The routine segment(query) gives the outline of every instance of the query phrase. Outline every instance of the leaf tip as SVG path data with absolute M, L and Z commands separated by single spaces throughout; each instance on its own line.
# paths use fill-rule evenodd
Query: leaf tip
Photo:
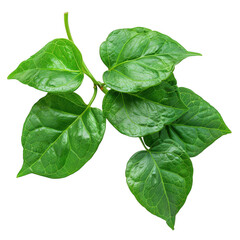
M 22 173 L 21 174 L 21 170 L 17 175 L 16 178 L 19 178 L 25 175 L 27 175 Z
M 27 169 L 23 168 L 18 172 L 17 177 L 17 178 L 22 177 L 29 174 L 30 172 L 31 171 L 27 171 L 25 170 Z
M 228 134 L 232 133 L 232 132 L 225 123 L 225 129 L 224 134 Z
M 201 53 L 193 52 L 188 52 L 189 56 L 202 56 L 202 54 Z
M 231 134 L 232 132 L 228 127 L 227 132 L 227 134 Z
M 169 218 L 166 222 L 169 227 L 173 230 L 174 230 L 175 221 L 175 217 L 170 217 L 172 218 Z
M 233 132 L 228 128 L 228 127 L 227 125 L 227 133 L 229 134 Z
M 7 78 L 8 80 L 13 79 L 13 72 L 9 74 Z

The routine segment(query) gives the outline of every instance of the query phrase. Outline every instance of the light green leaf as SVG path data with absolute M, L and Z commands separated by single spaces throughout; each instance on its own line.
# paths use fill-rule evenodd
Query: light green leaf
M 159 84 L 164 80 L 168 78 L 173 71 L 176 64 L 177 64 L 187 57 L 201 55 L 197 53 L 189 52 L 178 43 L 169 37 L 161 33 L 144 28 L 134 28 L 130 29 L 121 29 L 113 31 L 108 37 L 106 41 L 101 44 L 100 51 L 100 55 L 102 60 L 109 69 L 104 73 L 103 78 L 104 81 L 107 86 L 119 92 L 137 92 Z
M 150 150 L 138 152 L 131 157 L 127 165 L 126 172 L 127 183 L 131 191 L 141 205 L 153 214 L 167 221 L 168 226 L 174 229 L 175 219 L 176 214 L 184 204 L 192 186 L 193 167 L 191 161 L 186 153 L 178 144 L 169 139 L 164 141 L 158 141 Z
M 172 139 L 180 144 L 191 157 L 197 156 L 200 153 L 220 137 L 231 132 L 224 122 L 221 116 L 217 110 L 207 102 L 199 96 L 189 89 L 185 88 L 179 88 L 180 92 L 181 98 L 184 103 L 189 109 L 188 111 L 177 120 L 171 124 L 167 126 L 161 131 L 158 133 L 153 134 L 144 138 L 145 143 L 150 146 L 158 139 Z
M 93 155 L 96 151 L 104 135 L 106 122 L 100 109 L 88 107 L 78 95 L 74 93 L 65 93 L 63 94 L 48 94 L 36 103 L 31 110 L 24 124 L 22 136 L 22 143 L 24 150 L 23 154 L 24 160 L 22 168 L 18 174 L 18 177 L 32 173 L 51 178 L 63 178 L 79 170 Z
M 176 80 L 172 74 L 167 80 L 158 85 L 150 88 L 141 92 L 134 94 L 129 94 L 118 92 L 111 90 L 105 95 L 103 102 L 103 110 L 104 114 L 110 122 L 119 132 L 132 137 L 144 136 L 148 134 L 157 132 L 163 128 L 165 124 L 168 124 L 174 121 L 187 111 L 186 107 L 180 99 L 178 89 L 176 85 Z
M 81 54 L 78 49 L 74 44 L 74 43 L 66 39 L 56 39 L 46 44 L 42 49 L 32 56 L 27 60 L 22 62 L 15 71 L 12 72 L 8 77 L 8 79 L 16 79 L 23 83 L 42 91 L 55 93 L 66 92 L 71 92 L 77 89 L 81 84 L 84 76 L 82 68 L 82 58 Z

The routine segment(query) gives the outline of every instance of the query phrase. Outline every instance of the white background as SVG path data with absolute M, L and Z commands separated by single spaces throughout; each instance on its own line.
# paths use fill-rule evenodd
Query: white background
M 239 228 L 240 201 L 239 192 L 240 161 L 239 152 L 240 146 L 239 109 L 240 97 L 239 90 L 240 18 L 238 0 L 204 0 L 198 1 L 188 0 L 149 0 L 145 1 L 125 0 L 116 1 L 112 0 L 58 1 L 53 0 L 43 1 L 9 0 L 0 2 L 0 105 L 1 109 L 0 125 L 1 129 L 0 148 L 0 239 L 38 240 L 113 239 L 139 239 L 182 239 L 186 240 L 211 239 L 240 239 Z M 64 179 L 54 180 L 34 175 L 33 174 L 17 179 L 16 175 L 22 164 L 22 149 L 20 140 L 23 123 L 32 106 L 44 93 L 13 80 L 6 80 L 8 74 L 16 68 L 21 61 L 25 60 L 54 38 L 66 37 L 63 21 L 64 11 L 69 11 L 70 26 L 75 43 L 80 49 L 87 65 L 96 78 L 101 80 L 102 74 L 106 69 L 99 56 L 99 46 L 111 31 L 120 28 L 141 26 L 156 30 L 172 37 L 189 50 L 202 53 L 203 57 L 192 57 L 185 60 L 176 67 L 175 73 L 179 86 L 189 87 L 214 106 L 222 115 L 226 123 L 233 133 L 225 136 L 218 140 L 200 155 L 192 159 L 194 168 L 194 180 L 193 187 L 185 204 L 176 217 L 175 231 L 173 231 L 160 219 L 149 213 L 138 203 L 130 192 L 125 181 L 125 166 L 131 155 L 142 148 L 140 140 L 119 134 L 109 123 L 102 142 L 96 154 L 80 171 Z M 77 91 L 87 102 L 92 94 L 92 83 L 86 76 L 83 85 Z M 94 106 L 101 107 L 103 93 L 99 91 Z

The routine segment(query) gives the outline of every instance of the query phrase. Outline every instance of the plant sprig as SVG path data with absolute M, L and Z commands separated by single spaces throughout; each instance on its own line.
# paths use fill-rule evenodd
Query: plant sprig
M 74 43 L 70 30 L 68 20 L 68 13 L 64 13 L 64 21 L 68 39 L 54 39 L 27 60 L 22 62 L 7 78 L 16 79 L 23 83 L 42 91 L 47 91 L 47 95 L 34 104 L 24 124 L 22 135 L 23 157 L 24 161 L 18 177 L 32 173 L 49 178 L 61 178 L 69 176 L 77 171 L 88 161 L 92 158 L 103 138 L 106 126 L 106 119 L 120 132 L 125 135 L 139 138 L 145 149 L 134 154 L 127 163 L 126 178 L 129 188 L 140 204 L 153 214 L 165 220 L 170 228 L 174 228 L 176 215 L 185 202 L 192 187 L 193 169 L 190 157 L 195 157 L 220 137 L 231 132 L 216 109 L 191 90 L 186 88 L 179 88 L 173 73 L 176 64 L 190 56 L 198 56 L 202 54 L 187 51 L 177 42 L 169 37 L 156 31 L 141 27 L 116 30 L 110 33 L 106 40 L 100 45 L 100 57 L 108 69 L 103 75 L 103 82 L 97 81 L 84 62 L 81 52 Z M 92 80 L 94 88 L 93 96 L 87 105 L 74 91 L 79 88 L 83 80 L 85 74 Z M 105 94 L 102 105 L 102 110 L 91 107 L 97 94 L 97 87 Z

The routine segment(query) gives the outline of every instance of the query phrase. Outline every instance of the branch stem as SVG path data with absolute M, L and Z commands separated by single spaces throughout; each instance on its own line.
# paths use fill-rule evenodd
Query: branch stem
M 146 146 L 143 140 L 142 141 L 142 137 L 139 137 L 140 140 L 143 146 L 146 150 L 146 151 L 150 151 L 149 150 Z
M 97 86 L 95 83 L 94 85 L 93 89 L 94 87 L 94 92 L 92 97 L 89 102 L 87 106 L 87 108 L 91 106 L 96 97 L 97 93 Z
M 72 36 L 70 31 L 68 19 L 68 12 L 64 13 L 64 22 L 67 35 L 69 40 L 73 42 Z
M 102 92 L 106 94 L 108 91 L 108 90 L 105 86 L 105 84 L 96 80 L 87 67 L 82 58 L 82 63 L 81 63 L 83 68 L 83 72 L 91 79 L 94 84 L 95 85 L 99 87 Z M 67 35 L 69 40 L 73 42 L 73 39 L 70 31 L 68 19 L 68 12 L 64 13 L 64 22 Z

